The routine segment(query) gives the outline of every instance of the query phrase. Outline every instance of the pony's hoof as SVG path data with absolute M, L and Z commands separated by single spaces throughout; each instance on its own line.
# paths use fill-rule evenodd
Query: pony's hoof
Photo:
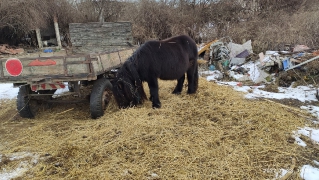
M 161 108 L 161 103 L 156 103 L 158 104 L 153 104 L 152 107 L 154 109 Z
M 178 91 L 176 91 L 175 90 L 171 93 L 173 94 L 180 95 L 182 93 Z
M 195 94 L 197 92 L 195 91 L 188 91 L 187 94 Z

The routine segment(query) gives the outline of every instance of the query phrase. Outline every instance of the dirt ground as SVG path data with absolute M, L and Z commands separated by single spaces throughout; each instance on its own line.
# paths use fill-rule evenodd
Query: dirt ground
M 90 119 L 89 108 L 88 104 L 70 104 L 56 105 L 50 108 L 43 107 L 38 114 L 35 119 L 23 119 L 17 114 L 15 100 L 6 100 L 1 102 L 0 109 L 0 151 L 2 155 L 0 166 L 8 171 L 16 169 L 22 161 L 28 162 L 28 169 L 19 179 L 157 179 L 273 179 L 275 175 L 281 168 L 288 169 L 291 173 L 290 179 L 300 179 L 299 172 L 301 166 L 307 164 L 314 165 L 313 160 L 319 161 L 319 148 L 306 137 L 301 137 L 306 141 L 308 146 L 304 148 L 294 143 L 292 132 L 310 123 L 311 116 L 304 111 L 295 111 L 261 99 L 257 100 L 248 100 L 243 98 L 243 94 L 235 91 L 230 87 L 218 85 L 201 78 L 198 91 L 195 95 L 188 95 L 184 92 L 178 96 L 171 94 L 176 81 L 160 81 L 160 96 L 163 108 L 159 109 L 152 109 L 150 100 L 138 107 L 119 110 L 112 98 L 104 116 L 97 120 Z M 30 153 L 33 155 L 18 159 L 10 159 L 14 153 Z M 298 102 L 279 102 L 297 107 Z

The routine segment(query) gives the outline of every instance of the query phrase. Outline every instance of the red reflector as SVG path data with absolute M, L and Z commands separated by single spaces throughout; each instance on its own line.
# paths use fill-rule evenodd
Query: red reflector
M 50 59 L 44 60 L 46 61 L 41 61 L 37 59 L 33 61 L 28 64 L 28 66 L 43 66 L 56 65 L 56 62 Z
M 19 76 L 22 72 L 23 68 L 22 64 L 20 60 L 15 58 L 11 58 L 13 59 L 8 59 L 5 64 L 6 69 L 8 73 L 12 76 Z

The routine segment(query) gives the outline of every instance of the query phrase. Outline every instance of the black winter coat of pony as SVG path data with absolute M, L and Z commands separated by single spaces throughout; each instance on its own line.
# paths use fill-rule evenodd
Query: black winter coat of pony
M 154 108 L 159 108 L 161 105 L 158 95 L 158 84 L 157 79 L 159 78 L 165 80 L 172 80 L 177 79 L 178 81 L 177 85 L 172 93 L 178 94 L 181 93 L 185 77 L 185 73 L 187 73 L 188 87 L 188 93 L 191 94 L 196 92 L 198 85 L 198 71 L 197 61 L 198 53 L 196 44 L 192 38 L 182 35 L 159 41 L 148 41 L 136 50 L 133 54 L 123 65 L 119 70 L 113 82 L 113 92 L 119 107 L 124 108 L 136 105 L 142 103 L 146 96 L 143 87 L 142 82 L 147 82 L 149 86 L 151 95 L 150 99 L 152 100 Z

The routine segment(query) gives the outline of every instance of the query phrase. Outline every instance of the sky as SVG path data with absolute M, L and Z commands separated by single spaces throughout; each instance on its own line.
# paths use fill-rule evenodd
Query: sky
M 260 98 L 283 99 L 291 98 L 292 99 L 296 99 L 302 102 L 318 101 L 315 96 L 316 89 L 312 86 L 299 86 L 294 88 L 290 87 L 285 88 L 283 87 L 279 87 L 279 92 L 277 93 L 269 92 L 261 90 L 264 86 L 244 86 L 239 82 L 224 82 L 216 80 L 220 75 L 220 71 L 206 71 L 201 74 L 207 74 L 207 81 L 214 81 L 223 86 L 231 86 L 234 90 L 238 91 L 245 92 L 245 98 L 252 99 Z M 33 162 L 22 161 L 15 170 L 9 172 L 2 169 L 0 169 L 0 180 L 6 180 L 16 178 L 23 175 L 31 166 L 31 164 L 38 160 L 38 155 L 26 152 L 11 154 L 11 158 L 22 159 L 27 156 L 31 157 Z M 291 133 L 295 139 L 295 143 L 306 148 L 307 143 L 300 139 L 301 135 L 307 136 L 314 142 L 319 143 L 319 129 L 315 129 L 311 127 L 306 126 L 304 127 L 300 127 Z M 18 92 L 18 88 L 13 88 L 13 84 L 0 84 L 0 100 L 4 101 L 9 100 L 16 99 Z M 304 164 L 300 169 L 300 177 L 306 180 L 319 180 L 319 169 L 308 164 Z M 319 123 L 319 107 L 311 105 L 305 105 L 300 107 L 300 109 L 304 109 L 309 111 L 311 113 L 316 117 L 313 123 Z M 277 176 L 280 178 L 290 171 L 282 168 Z M 62 93 L 68 90 L 67 86 L 65 89 L 60 89 L 55 93 Z M 314 160 L 314 162 L 319 168 L 319 162 Z M 0 153 L 0 161 L 2 156 Z

